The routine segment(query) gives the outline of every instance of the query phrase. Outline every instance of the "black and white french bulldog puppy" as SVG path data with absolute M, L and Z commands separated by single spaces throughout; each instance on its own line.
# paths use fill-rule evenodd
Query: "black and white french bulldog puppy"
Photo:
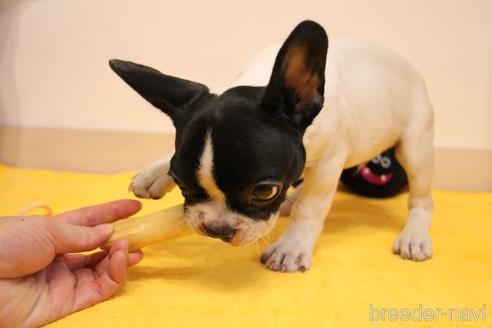
M 158 199 L 177 184 L 185 199 L 186 220 L 196 232 L 220 239 L 233 245 L 249 245 L 272 230 L 280 211 L 287 214 L 292 206 L 290 222 L 284 234 L 261 255 L 261 260 L 269 269 L 287 272 L 307 270 L 311 265 L 313 249 L 331 205 L 342 170 L 368 160 L 396 144 L 398 158 L 408 175 L 410 192 L 408 222 L 392 247 L 394 252 L 407 259 L 424 260 L 431 257 L 432 251 L 429 233 L 433 203 L 431 198 L 433 115 L 423 80 L 412 66 L 393 53 L 375 46 L 349 41 L 328 42 L 325 30 L 316 22 L 304 21 L 295 28 L 281 47 L 272 47 L 260 54 L 238 80 L 226 89 L 212 91 L 202 84 L 166 75 L 152 68 L 122 60 L 110 60 L 110 67 L 140 95 L 171 118 L 176 129 L 175 152 L 170 158 L 163 159 L 145 168 L 133 178 L 130 188 L 138 197 Z M 286 191 L 302 177 L 304 181 L 288 199 Z

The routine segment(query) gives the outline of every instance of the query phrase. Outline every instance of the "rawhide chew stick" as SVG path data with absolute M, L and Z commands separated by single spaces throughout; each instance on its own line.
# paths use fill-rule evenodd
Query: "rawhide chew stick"
M 134 251 L 151 244 L 191 233 L 191 229 L 187 225 L 184 220 L 184 216 L 183 203 L 145 216 L 129 218 L 117 221 L 113 223 L 114 228 L 113 233 L 106 243 L 100 248 L 105 249 L 109 249 L 114 242 L 119 239 L 126 239 L 129 243 L 129 251 Z

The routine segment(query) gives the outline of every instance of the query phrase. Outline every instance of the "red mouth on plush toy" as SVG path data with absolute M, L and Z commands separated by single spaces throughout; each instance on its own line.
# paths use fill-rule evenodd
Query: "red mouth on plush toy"
M 393 177 L 393 173 L 389 173 L 380 175 L 377 174 L 372 172 L 371 169 L 364 164 L 359 165 L 359 171 L 361 176 L 368 182 L 375 185 L 386 185 Z

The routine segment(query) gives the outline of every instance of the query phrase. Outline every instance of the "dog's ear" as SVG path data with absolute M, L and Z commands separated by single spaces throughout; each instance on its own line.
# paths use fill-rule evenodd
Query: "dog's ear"
M 328 45 L 328 38 L 323 27 L 312 21 L 303 21 L 291 33 L 281 48 L 277 56 L 269 83 L 266 88 L 262 103 L 263 109 L 282 119 L 287 120 L 303 131 L 310 125 L 323 106 L 323 101 L 325 77 L 324 75 Z
M 126 61 L 113 59 L 109 61 L 110 68 L 122 78 L 125 82 L 150 103 L 168 115 L 173 121 L 175 125 L 181 114 L 193 103 L 203 96 L 209 93 L 209 89 L 205 85 L 171 76 L 163 74 L 157 70 L 146 66 Z

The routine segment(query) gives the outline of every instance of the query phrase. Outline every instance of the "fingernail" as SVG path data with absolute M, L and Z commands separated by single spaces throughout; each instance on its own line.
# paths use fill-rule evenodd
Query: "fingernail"
M 93 227 L 98 230 L 104 234 L 111 234 L 113 230 L 113 225 L 111 224 L 103 224 Z

